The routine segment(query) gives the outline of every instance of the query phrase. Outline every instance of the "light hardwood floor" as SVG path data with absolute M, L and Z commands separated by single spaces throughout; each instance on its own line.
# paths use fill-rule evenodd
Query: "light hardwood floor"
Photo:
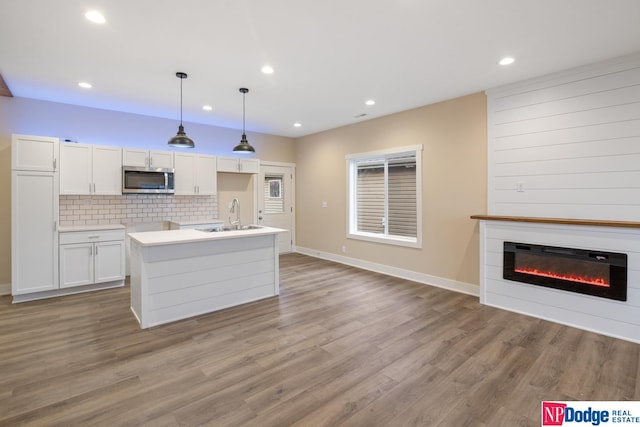
M 0 298 L 0 425 L 67 426 L 173 426 L 177 425 L 248 426 L 393 426 L 416 425 L 467 426 L 540 426 L 540 400 L 640 400 L 639 345 L 480 305 L 477 298 L 292 253 L 281 257 L 281 296 L 274 298 L 142 331 L 129 310 L 129 288 L 104 291 L 12 306 L 9 296 Z

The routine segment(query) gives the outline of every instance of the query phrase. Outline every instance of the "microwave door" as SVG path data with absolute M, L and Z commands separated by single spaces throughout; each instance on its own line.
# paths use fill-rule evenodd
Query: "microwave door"
M 140 171 L 127 171 L 125 175 L 125 189 L 130 190 L 143 192 L 147 191 L 160 190 L 166 189 L 165 179 L 166 175 L 164 173 Z

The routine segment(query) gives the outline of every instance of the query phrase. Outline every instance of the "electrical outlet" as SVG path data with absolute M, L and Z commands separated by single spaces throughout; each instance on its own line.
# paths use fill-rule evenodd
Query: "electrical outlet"
M 326 201 L 322 201 L 322 205 L 321 203 L 322 208 L 327 208 L 327 203 Z
M 342 248 L 341 248 L 343 253 L 346 253 L 346 246 L 344 245 L 343 244 Z
M 522 181 L 518 181 L 516 184 L 516 191 L 519 192 L 524 192 L 524 182 Z

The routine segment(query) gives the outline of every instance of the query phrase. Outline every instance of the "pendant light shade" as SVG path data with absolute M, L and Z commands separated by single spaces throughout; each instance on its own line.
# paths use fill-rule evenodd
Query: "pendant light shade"
M 176 75 L 180 80 L 180 123 L 177 134 L 173 137 L 169 139 L 168 144 L 169 146 L 179 148 L 194 148 L 195 146 L 194 142 L 186 135 L 182 121 L 182 81 L 187 78 L 187 74 L 183 72 L 177 72 Z
M 250 90 L 246 88 L 240 88 L 239 90 L 243 95 L 243 131 L 240 143 L 233 148 L 233 153 L 246 154 L 255 153 L 255 149 L 249 143 L 246 137 L 245 128 L 245 94 Z

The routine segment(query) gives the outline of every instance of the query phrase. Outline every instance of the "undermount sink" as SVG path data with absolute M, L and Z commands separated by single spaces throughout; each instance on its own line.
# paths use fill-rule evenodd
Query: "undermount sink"
M 260 229 L 262 228 L 261 226 L 253 225 L 247 225 L 243 226 L 226 226 L 215 228 L 202 228 L 196 229 L 197 231 L 206 232 L 215 232 L 236 231 L 240 231 Z

